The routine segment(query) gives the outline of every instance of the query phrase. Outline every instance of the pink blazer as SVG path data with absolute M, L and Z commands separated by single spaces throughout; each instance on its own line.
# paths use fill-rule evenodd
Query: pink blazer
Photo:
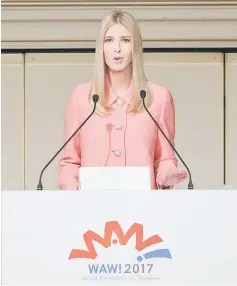
M 159 189 L 164 182 L 164 176 L 171 172 L 176 172 L 177 161 L 171 148 L 157 128 L 145 110 L 141 113 L 128 113 L 127 110 L 130 103 L 129 94 L 129 90 L 125 93 L 117 96 L 109 86 L 108 90 L 109 96 L 109 103 L 112 108 L 110 116 L 104 117 L 94 114 L 89 120 L 67 145 L 60 160 L 59 169 L 59 188 L 63 190 L 76 190 L 81 188 L 78 185 L 78 169 L 82 166 L 149 166 L 151 171 L 151 177 L 152 189 Z M 169 91 L 166 87 L 150 82 L 148 82 L 154 96 L 153 102 L 149 110 L 172 143 L 174 143 L 175 129 L 175 114 L 173 100 Z M 70 95 L 66 109 L 65 122 L 65 142 L 92 111 L 92 106 L 88 101 L 88 96 L 91 86 L 91 82 L 87 82 L 79 85 L 73 89 Z

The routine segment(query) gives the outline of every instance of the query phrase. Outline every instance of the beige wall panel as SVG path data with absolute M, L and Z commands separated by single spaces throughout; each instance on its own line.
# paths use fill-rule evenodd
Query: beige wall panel
M 176 146 L 179 152 L 190 168 L 192 175 L 195 189 L 211 189 L 223 187 L 223 87 L 223 60 L 221 54 L 191 54 L 183 53 L 181 54 L 148 54 L 145 56 L 147 76 L 152 80 L 168 86 L 174 98 L 176 110 Z M 187 181 L 176 187 L 178 189 L 183 188 L 187 188 Z M 178 167 L 183 168 L 181 161 Z
M 1 120 L 2 120 L 1 126 L 2 130 L 1 149 L 1 162 L 2 166 L 1 179 L 1 188 L 4 190 L 19 190 L 24 189 L 24 60 L 23 55 L 17 54 L 8 54 L 10 55 L 3 54 L 1 58 L 2 60 L 2 69 L 1 102 L 2 106 L 1 110 L 2 114 Z
M 176 106 L 177 130 L 177 148 L 190 167 L 193 175 L 194 188 L 219 188 L 223 186 L 223 66 L 221 54 L 145 54 L 146 69 L 149 79 L 168 86 L 172 92 Z M 36 189 L 40 170 L 63 143 L 63 125 L 65 108 L 68 97 L 72 87 L 91 78 L 92 65 L 94 58 L 93 54 L 31 54 L 26 57 L 26 176 L 26 189 Z M 57 189 L 58 157 L 46 171 L 43 177 L 43 183 L 44 189 Z M 179 188 L 187 188 L 187 182 L 179 186 Z
M 226 57 L 226 184 L 230 186 L 237 188 L 237 54 L 227 54 Z
M 154 5 L 150 6 L 147 1 L 143 2 L 143 6 L 138 4 L 134 6 L 126 0 L 126 6 L 116 5 L 116 7 L 104 3 L 100 5 L 88 5 L 88 1 L 78 1 L 68 2 L 56 1 L 52 7 L 47 1 L 42 5 L 36 5 L 32 2 L 7 6 L 5 4 L 2 10 L 2 47 L 5 48 L 43 48 L 55 47 L 62 48 L 95 47 L 95 41 L 98 35 L 101 21 L 105 14 L 115 9 L 121 9 L 130 12 L 137 20 L 140 27 L 143 40 L 144 47 L 220 47 L 235 47 L 237 44 L 237 5 L 231 5 L 212 5 L 192 5 L 193 1 L 191 1 L 185 5 L 177 5 L 173 2 L 167 1 L 167 5 L 159 1 Z
M 38 178 L 41 170 L 47 162 L 61 146 L 63 142 L 64 113 L 69 94 L 74 86 L 78 84 L 86 81 L 90 78 L 94 54 L 28 54 L 26 57 L 26 189 L 36 189 L 38 182 Z M 45 171 L 43 177 L 43 183 L 44 189 L 57 189 L 57 177 L 59 157 L 63 154 L 61 153 Z

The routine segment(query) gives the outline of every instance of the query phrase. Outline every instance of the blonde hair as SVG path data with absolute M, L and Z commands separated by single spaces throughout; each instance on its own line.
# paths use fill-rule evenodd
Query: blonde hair
M 125 26 L 129 31 L 131 35 L 132 41 L 132 63 L 131 67 L 132 85 L 132 95 L 131 106 L 129 110 L 131 112 L 136 112 L 142 109 L 143 106 L 140 95 L 140 90 L 144 89 L 147 93 L 146 98 L 146 103 L 148 107 L 151 102 L 151 95 L 148 89 L 147 85 L 147 81 L 144 70 L 142 41 L 140 31 L 136 21 L 132 15 L 126 12 L 120 11 L 113 11 L 106 15 L 102 22 L 101 27 L 99 38 L 97 42 L 95 58 L 94 74 L 92 82 L 92 88 L 90 96 L 94 94 L 99 94 L 99 101 L 97 105 L 97 113 L 108 114 L 109 110 L 106 100 L 105 93 L 105 85 L 106 65 L 105 65 L 103 48 L 104 42 L 104 38 L 105 34 L 109 28 L 115 24 L 121 24 Z

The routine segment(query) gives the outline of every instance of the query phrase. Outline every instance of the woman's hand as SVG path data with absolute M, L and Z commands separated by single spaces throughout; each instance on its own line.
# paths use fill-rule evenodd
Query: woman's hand
M 168 173 L 159 174 L 161 175 L 157 176 L 157 182 L 159 186 L 159 188 L 164 189 L 169 189 L 173 188 L 174 185 L 178 184 L 183 181 L 188 177 L 188 175 L 186 171 L 174 170 L 170 171 L 166 172 Z

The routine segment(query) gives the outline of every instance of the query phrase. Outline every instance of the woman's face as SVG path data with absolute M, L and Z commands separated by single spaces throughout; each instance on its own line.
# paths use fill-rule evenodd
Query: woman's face
M 107 31 L 104 38 L 104 57 L 106 65 L 108 66 L 111 71 L 114 71 L 119 72 L 124 70 L 131 64 L 132 60 L 132 49 L 131 36 L 127 28 L 124 26 L 120 24 L 116 24 L 112 26 L 107 30 Z

